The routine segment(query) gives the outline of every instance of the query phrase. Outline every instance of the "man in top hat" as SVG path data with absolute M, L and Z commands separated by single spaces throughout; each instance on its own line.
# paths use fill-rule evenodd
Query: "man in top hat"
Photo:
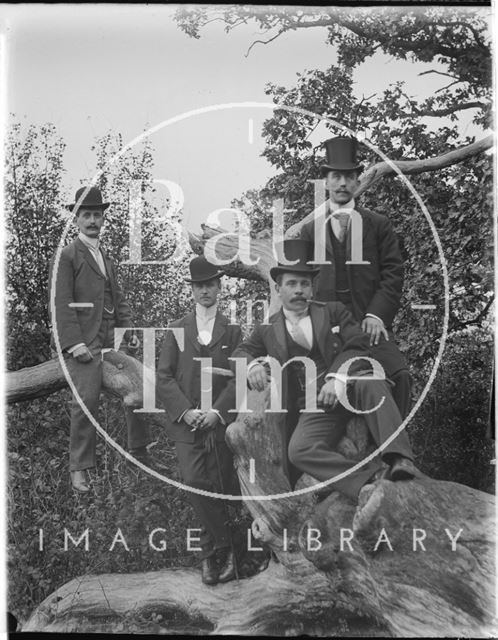
M 131 311 L 117 280 L 113 263 L 104 253 L 99 242 L 99 235 L 104 223 L 104 213 L 111 203 L 103 202 L 100 190 L 96 186 L 78 188 L 75 197 L 75 202 L 66 206 L 74 215 L 74 222 L 80 231 L 77 238 L 62 250 L 56 274 L 51 266 L 51 280 L 55 279 L 55 290 L 56 330 L 70 376 L 84 405 L 96 420 L 98 413 L 99 398 L 102 386 L 102 348 L 114 348 L 114 327 L 133 327 Z M 95 467 L 96 430 L 77 400 L 73 398 L 71 409 L 70 428 L 70 475 L 73 488 L 80 493 L 86 493 L 90 490 L 87 471 Z M 148 429 L 133 411 L 125 408 L 129 449 L 132 454 L 143 462 L 147 462 Z M 135 350 L 140 345 L 136 335 L 131 331 L 124 335 L 129 347 Z
M 357 140 L 349 137 L 334 137 L 325 142 L 327 163 L 321 166 L 321 172 L 326 181 L 330 199 L 325 203 L 326 261 L 331 264 L 322 264 L 314 285 L 314 296 L 317 301 L 341 301 L 360 324 L 362 329 L 369 337 L 375 358 L 381 363 L 394 386 L 393 396 L 404 419 L 408 414 L 410 409 L 410 376 L 406 361 L 396 344 L 392 330 L 392 323 L 400 305 L 403 282 L 403 260 L 396 235 L 388 218 L 359 206 L 354 199 L 354 194 L 360 183 L 359 176 L 363 168 L 357 159 Z M 351 216 L 353 211 L 359 212 L 362 224 L 362 259 L 366 264 L 348 264 L 352 257 L 352 225 Z M 303 225 L 299 237 L 304 240 L 315 242 L 315 223 L 323 212 L 320 207 L 315 213 L 314 219 Z
M 300 472 L 305 472 L 322 482 L 348 470 L 358 463 L 344 457 L 336 449 L 344 433 L 348 421 L 354 413 L 347 408 L 346 397 L 354 409 L 365 411 L 364 418 L 371 438 L 377 447 L 383 444 L 401 424 L 402 419 L 386 381 L 367 375 L 372 366 L 360 357 L 370 357 L 369 336 L 364 333 L 351 314 L 341 302 L 319 303 L 311 301 L 313 279 L 320 271 L 306 263 L 312 259 L 312 244 L 298 239 L 284 241 L 284 253 L 288 261 L 299 260 L 296 264 L 285 266 L 281 264 L 269 270 L 283 307 L 269 319 L 269 325 L 259 325 L 232 356 L 248 360 L 248 383 L 251 388 L 263 390 L 268 383 L 268 370 L 262 359 L 272 356 L 282 367 L 282 391 L 281 406 L 287 413 L 277 414 L 284 458 L 287 448 L 290 463 Z M 404 429 L 380 454 L 362 468 L 333 484 L 334 488 L 356 502 L 360 490 L 365 483 L 382 476 L 395 481 L 413 478 L 418 472 L 412 462 L 412 453 L 407 434 Z M 301 412 L 306 407 L 306 390 L 312 382 L 299 358 L 307 358 L 314 362 L 316 370 L 317 411 Z M 347 376 L 366 375 L 352 384 L 339 369 L 352 358 L 360 359 L 349 364 Z M 296 478 L 295 470 L 285 466 L 292 486 Z M 382 468 L 382 461 L 390 468 L 389 475 Z
M 174 442 L 183 483 L 195 488 L 216 493 L 232 494 L 235 480 L 232 455 L 225 441 L 226 426 L 236 417 L 234 413 L 227 412 L 235 407 L 235 386 L 227 384 L 230 378 L 213 373 L 211 406 L 210 410 L 201 410 L 201 363 L 197 358 L 211 358 L 211 367 L 229 370 L 229 358 L 241 340 L 241 331 L 239 326 L 229 324 L 228 319 L 217 309 L 217 299 L 220 292 L 222 272 L 200 255 L 190 262 L 190 280 L 195 307 L 194 311 L 169 326 L 177 331 L 167 332 L 158 363 L 156 395 L 160 400 L 167 415 L 167 434 Z M 235 578 L 235 563 L 225 501 L 220 498 L 208 497 L 189 491 L 189 499 L 202 525 L 200 537 L 203 582 L 211 585 Z M 175 336 L 180 330 L 182 339 Z

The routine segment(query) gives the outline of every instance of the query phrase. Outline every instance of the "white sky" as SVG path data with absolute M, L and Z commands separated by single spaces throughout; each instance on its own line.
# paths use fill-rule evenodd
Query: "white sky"
M 213 23 L 201 31 L 201 38 L 196 40 L 185 35 L 173 20 L 174 6 L 140 5 L 2 5 L 0 11 L 8 40 L 8 109 L 28 124 L 54 123 L 67 145 L 64 164 L 67 171 L 64 184 L 70 200 L 82 181 L 90 179 L 95 171 L 95 157 L 90 148 L 96 137 L 112 131 L 122 133 L 125 144 L 149 127 L 186 112 L 223 103 L 246 102 L 271 102 L 264 92 L 265 83 L 270 82 L 289 87 L 296 82 L 296 73 L 309 69 L 325 69 L 336 61 L 335 50 L 325 43 L 326 29 L 307 29 L 285 34 L 267 46 L 257 45 L 246 58 L 247 47 L 259 36 L 255 25 L 243 26 L 226 35 L 221 24 Z M 180 183 L 185 195 L 184 218 L 187 227 L 195 231 L 211 210 L 228 206 L 232 198 L 239 196 L 247 189 L 262 186 L 275 170 L 260 156 L 263 146 L 259 133 L 262 121 L 271 115 L 271 110 L 250 108 L 226 110 L 199 115 L 169 126 L 151 138 L 155 148 L 155 177 Z M 427 96 L 448 80 L 436 75 L 417 77 L 417 73 L 430 67 L 397 62 L 382 55 L 377 57 L 354 74 L 358 95 L 380 92 L 395 80 L 407 80 L 408 93 L 421 97 Z M 248 144 L 248 121 L 254 120 L 254 143 Z M 467 126 L 473 114 L 465 112 L 462 126 L 470 134 L 474 129 Z M 319 127 L 311 141 L 319 143 L 322 132 Z

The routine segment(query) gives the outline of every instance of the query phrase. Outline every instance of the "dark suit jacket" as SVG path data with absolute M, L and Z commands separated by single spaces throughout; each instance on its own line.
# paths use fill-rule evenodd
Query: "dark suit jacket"
M 351 358 L 359 356 L 370 356 L 368 336 L 362 332 L 360 326 L 341 302 L 322 304 L 312 302 L 309 307 L 314 336 L 316 337 L 318 347 L 330 373 L 336 373 L 341 365 Z M 247 340 L 243 341 L 232 357 L 246 358 L 249 362 L 260 357 L 271 356 L 277 359 L 282 366 L 289 358 L 284 313 L 281 310 L 269 318 L 270 324 L 257 326 Z M 287 446 L 299 416 L 296 407 L 295 399 L 289 392 L 289 382 L 288 369 L 284 368 L 282 374 L 282 409 L 287 409 L 289 413 L 275 414 L 282 445 L 284 470 L 290 475 L 287 454 Z M 365 368 L 365 361 L 357 361 L 350 368 L 347 374 L 351 375 Z M 318 383 L 317 394 L 321 387 Z
M 57 328 L 62 350 L 67 349 L 79 343 L 89 345 L 96 336 L 101 325 L 103 313 L 105 279 L 99 267 L 88 248 L 77 238 L 62 250 L 56 276 L 55 304 L 57 324 Z M 104 259 L 110 283 L 115 312 L 115 322 L 117 327 L 133 327 L 131 310 L 117 281 L 113 261 L 104 255 Z M 94 307 L 70 307 L 70 303 L 83 303 L 92 303 Z M 50 270 L 50 280 L 53 276 L 53 260 Z
M 186 410 L 200 406 L 201 397 L 200 362 L 193 359 L 201 357 L 201 347 L 199 342 L 195 315 L 193 311 L 183 318 L 170 324 L 170 328 L 182 328 L 184 332 L 184 349 L 180 351 L 173 332 L 168 331 L 163 344 L 158 365 L 156 395 L 160 400 L 167 416 L 167 435 L 175 441 L 186 442 L 194 442 L 194 434 L 184 422 L 176 422 Z M 209 355 L 212 359 L 212 366 L 230 370 L 230 364 L 228 359 L 241 341 L 241 331 L 239 326 L 229 324 L 227 318 L 218 311 L 215 320 L 211 342 L 208 346 Z M 212 379 L 212 408 L 220 412 L 227 425 L 234 420 L 236 414 L 227 412 L 235 407 L 235 385 L 228 385 L 229 378 L 213 374 Z M 217 438 L 223 440 L 225 428 L 221 425 L 217 426 Z
M 363 261 L 369 261 L 370 265 L 346 265 L 352 298 L 354 315 L 360 323 L 366 313 L 371 313 L 381 318 L 386 328 L 390 328 L 400 305 L 403 282 L 403 260 L 396 235 L 389 220 L 384 216 L 357 206 L 354 208 L 360 213 L 363 223 Z M 333 263 L 321 266 L 319 275 L 314 279 L 314 299 L 326 301 L 335 300 L 335 265 L 333 259 L 333 248 L 328 228 L 331 222 L 326 222 L 326 259 Z M 300 237 L 314 243 L 315 218 L 301 227 Z M 347 240 L 348 259 L 351 259 L 350 229 Z

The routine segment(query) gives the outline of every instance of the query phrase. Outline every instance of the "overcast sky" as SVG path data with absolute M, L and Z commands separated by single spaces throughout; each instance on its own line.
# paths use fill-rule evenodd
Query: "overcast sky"
M 325 43 L 326 29 L 306 29 L 284 35 L 268 45 L 256 45 L 247 58 L 246 51 L 258 34 L 255 25 L 243 26 L 226 35 L 221 24 L 213 23 L 203 30 L 199 40 L 188 37 L 173 20 L 174 6 L 142 5 L 3 5 L 0 9 L 8 39 L 8 109 L 29 124 L 54 123 L 67 145 L 64 164 L 67 170 L 64 186 L 70 199 L 82 181 L 90 179 L 95 171 L 95 157 L 90 148 L 95 138 L 112 131 L 121 133 L 126 144 L 146 129 L 190 111 L 227 103 L 270 102 L 263 90 L 267 81 L 291 87 L 296 82 L 296 73 L 309 69 L 325 69 L 336 61 L 335 50 Z M 186 227 L 196 231 L 211 210 L 227 206 L 246 189 L 262 186 L 275 170 L 260 156 L 263 146 L 259 133 L 262 121 L 272 114 L 268 108 L 225 109 L 192 116 L 162 129 L 151 137 L 155 150 L 155 177 L 177 181 L 185 193 L 184 215 Z M 435 75 L 418 77 L 418 73 L 426 67 L 398 62 L 381 55 L 355 73 L 357 95 L 380 92 L 395 80 L 407 80 L 409 93 L 422 97 L 429 95 L 446 81 Z M 312 141 L 317 144 L 325 132 L 318 128 Z M 466 128 L 471 116 L 467 111 L 461 128 Z M 252 143 L 249 135 L 250 119 L 254 128 Z

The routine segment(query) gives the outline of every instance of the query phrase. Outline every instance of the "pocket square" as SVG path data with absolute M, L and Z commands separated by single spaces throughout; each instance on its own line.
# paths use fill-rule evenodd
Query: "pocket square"
M 225 349 L 229 348 L 229 345 L 224 345 L 220 348 Z
M 340 333 L 340 327 L 341 326 L 337 325 L 333 327 L 332 326 L 331 331 L 332 333 L 337 334 L 335 333 Z

